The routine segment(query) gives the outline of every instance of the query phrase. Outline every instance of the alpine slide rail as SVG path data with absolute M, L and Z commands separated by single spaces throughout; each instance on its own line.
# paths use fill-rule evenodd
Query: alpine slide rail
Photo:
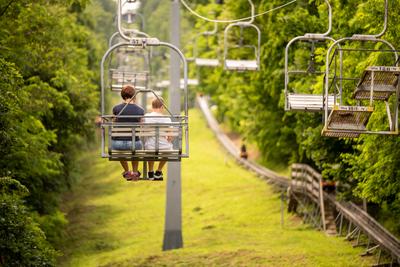
M 250 160 L 241 158 L 238 150 L 236 146 L 226 135 L 220 128 L 209 108 L 208 100 L 208 96 L 197 96 L 197 104 L 207 121 L 209 127 L 214 133 L 219 141 L 228 152 L 236 161 L 236 162 L 265 180 L 281 192 L 286 191 L 288 199 L 288 212 L 296 212 L 302 216 L 304 222 L 310 224 L 329 235 L 335 235 L 344 237 L 347 240 L 352 242 L 353 247 L 364 246 L 366 250 L 360 256 L 376 254 L 377 262 L 372 266 L 400 266 L 400 241 L 373 218 L 364 210 L 352 202 L 347 202 L 336 199 L 335 195 L 333 191 L 329 192 L 323 185 L 322 175 L 306 164 L 292 164 L 291 169 L 291 178 L 282 176 Z

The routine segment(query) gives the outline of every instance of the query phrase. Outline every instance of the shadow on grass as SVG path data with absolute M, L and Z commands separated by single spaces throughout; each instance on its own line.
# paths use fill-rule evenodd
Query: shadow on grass
M 60 248 L 64 253 L 64 254 L 59 260 L 60 265 L 67 264 L 67 259 L 69 259 L 78 246 L 80 251 L 84 251 L 89 254 L 110 251 L 118 247 L 118 239 L 113 237 L 109 232 L 103 231 L 111 220 L 123 212 L 123 210 L 119 210 L 112 206 L 106 205 L 100 206 L 96 205 L 87 205 L 83 203 L 76 202 L 68 213 L 67 218 L 69 222 L 65 232 L 66 239 L 64 247 Z M 109 240 L 106 242 L 103 240 Z

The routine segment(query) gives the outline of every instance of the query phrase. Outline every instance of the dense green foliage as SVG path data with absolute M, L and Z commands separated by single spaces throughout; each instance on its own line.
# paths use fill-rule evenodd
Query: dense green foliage
M 104 0 L 96 5 L 90 5 L 88 0 L 55 1 L 1 0 L 0 6 L 0 176 L 7 176 L 18 181 L 30 194 L 17 195 L 2 188 L 2 203 L 9 209 L 4 209 L 1 218 L 10 216 L 10 223 L 19 223 L 21 230 L 15 240 L 3 239 L 1 255 L 4 265 L 33 266 L 54 264 L 54 253 L 44 240 L 44 235 L 34 222 L 38 223 L 53 244 L 60 241 L 62 227 L 66 222 L 64 216 L 58 209 L 60 194 L 72 186 L 76 178 L 74 174 L 76 155 L 93 139 L 94 129 L 94 120 L 98 105 L 98 63 L 107 44 L 106 36 L 112 29 L 110 9 L 114 7 L 112 2 Z M 0 226 L 2 230 L 10 228 L 1 221 Z M 23 246 L 38 247 L 36 251 Z M 14 262 L 18 256 L 22 262 Z
M 28 194 L 28 190 L 16 180 L 9 178 L 0 178 L 0 265 L 3 266 L 55 266 L 55 260 L 56 252 L 46 240 L 44 234 L 33 220 L 29 216 L 29 212 L 23 203 L 22 198 Z
M 293 162 L 307 162 L 323 172 L 325 178 L 339 180 L 351 186 L 345 193 L 349 197 L 364 198 L 392 211 L 392 216 L 396 217 L 400 216 L 400 175 L 399 168 L 400 138 L 396 136 L 365 135 L 353 140 L 321 137 L 322 115 L 316 114 L 284 111 L 284 53 L 286 44 L 293 38 L 310 32 L 321 33 L 326 31 L 328 25 L 326 5 L 324 1 L 300 0 L 288 6 L 263 16 L 256 18 L 255 22 L 262 30 L 261 71 L 253 73 L 237 73 L 214 69 L 200 69 L 200 76 L 202 85 L 201 90 L 211 95 L 218 108 L 219 119 L 224 121 L 247 138 L 258 145 L 265 160 L 279 164 L 289 164 Z M 357 33 L 374 34 L 381 32 L 383 23 L 384 0 L 360 1 L 356 0 L 342 1 L 331 1 L 333 13 L 333 24 L 331 36 L 336 39 Z M 249 14 L 248 0 L 226 0 L 221 12 L 217 12 L 218 18 L 223 19 L 243 18 Z M 350 74 L 358 73 L 366 66 L 383 60 L 381 56 L 373 54 L 362 57 L 358 53 L 349 54 L 345 60 L 345 72 Z M 399 43 L 399 6 L 389 0 L 389 19 L 388 30 L 383 38 L 394 44 Z M 298 88 L 299 92 L 322 93 L 322 76 L 315 78 L 309 76 L 297 77 L 290 86 Z M 307 66 L 310 56 L 309 52 L 297 48 L 290 59 L 297 66 Z M 283 4 L 282 1 L 253 1 L 256 6 L 256 14 Z M 323 70 L 327 45 L 316 47 L 315 65 Z M 191 4 L 200 13 L 206 16 L 212 11 L 222 9 L 209 1 L 209 4 Z M 211 44 L 199 43 L 203 48 L 202 57 L 209 56 L 211 51 L 223 50 L 223 44 L 215 41 Z M 371 117 L 370 123 L 374 128 L 383 127 L 385 121 L 382 114 Z M 203 31 L 207 29 L 205 21 L 197 20 L 196 29 Z M 251 37 L 244 35 L 244 39 L 254 43 L 255 35 Z M 223 41 L 222 30 L 219 34 L 219 39 Z M 354 85 L 347 88 L 354 89 Z

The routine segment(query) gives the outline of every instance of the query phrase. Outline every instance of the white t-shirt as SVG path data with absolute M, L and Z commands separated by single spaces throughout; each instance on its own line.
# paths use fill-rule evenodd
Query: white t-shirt
M 170 118 L 160 113 L 156 112 L 146 113 L 144 119 L 144 123 L 171 123 L 171 119 Z M 169 141 L 164 137 L 160 136 L 158 142 L 159 146 L 159 150 L 172 150 L 173 146 L 171 142 L 167 142 Z M 155 144 L 156 140 L 155 137 L 148 137 L 144 142 L 145 149 L 155 149 Z M 153 116 L 164 116 L 166 117 L 151 117 Z

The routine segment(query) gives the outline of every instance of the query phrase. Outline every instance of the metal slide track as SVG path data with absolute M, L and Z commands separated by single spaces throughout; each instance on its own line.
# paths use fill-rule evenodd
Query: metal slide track
M 375 243 L 374 249 L 378 248 L 386 251 L 391 257 L 392 261 L 390 267 L 395 263 L 400 264 L 400 240 L 393 235 L 367 213 L 352 202 L 348 202 L 338 201 L 333 195 L 325 194 L 324 197 L 334 205 L 339 213 L 339 216 L 343 216 L 359 229 L 352 230 L 357 230 L 363 232 L 374 245 Z M 367 246 L 366 255 L 369 250 Z M 379 258 L 377 265 L 380 265 Z

